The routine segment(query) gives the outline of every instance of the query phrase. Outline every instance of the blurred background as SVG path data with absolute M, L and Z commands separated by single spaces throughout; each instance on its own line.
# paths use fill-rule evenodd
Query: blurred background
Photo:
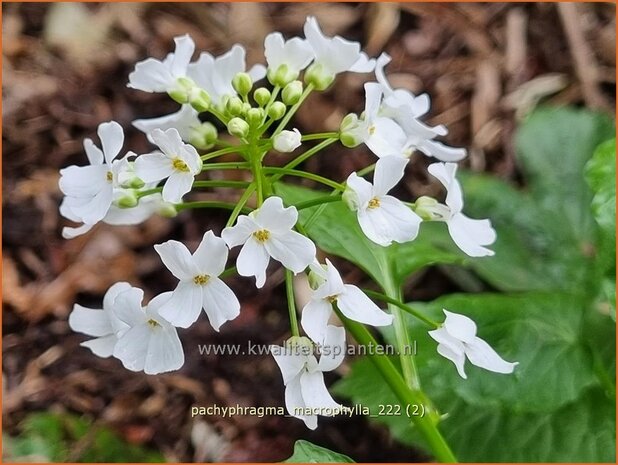
M 274 29 L 288 36 L 301 34 L 306 15 L 316 15 L 325 33 L 360 41 L 371 57 L 386 50 L 394 59 L 387 69 L 392 86 L 430 94 L 433 106 L 427 122 L 448 126 L 447 144 L 470 149 L 464 167 L 522 184 L 512 136 L 519 123 L 539 102 L 554 106 L 574 105 L 612 115 L 615 111 L 615 6 L 611 4 L 489 4 L 219 3 L 149 4 L 11 3 L 2 5 L 3 81 L 2 175 L 3 239 L 3 456 L 6 461 L 279 461 L 291 456 L 294 440 L 302 438 L 346 454 L 358 461 L 419 461 L 428 457 L 394 440 L 386 428 L 360 417 L 321 420 L 318 430 L 309 432 L 299 420 L 278 417 L 190 418 L 192 405 L 283 406 L 283 387 L 277 367 L 270 357 L 200 356 L 196 344 L 279 343 L 289 334 L 282 271 L 273 272 L 259 294 L 244 278 L 228 280 L 242 302 L 242 314 L 216 334 L 203 317 L 189 330 L 180 331 L 187 362 L 179 372 L 152 377 L 125 371 L 117 360 L 100 360 L 78 344 L 85 339 L 69 330 L 66 318 L 74 302 L 97 308 L 110 284 L 123 280 L 146 289 L 147 298 L 172 288 L 174 280 L 162 266 L 151 245 L 172 238 L 195 245 L 207 228 L 219 232 L 227 220 L 225 212 L 187 212 L 172 220 L 156 217 L 137 227 L 99 226 L 90 234 L 67 242 L 60 237 L 58 169 L 85 161 L 81 140 L 95 136 L 97 124 L 114 118 L 127 132 L 125 147 L 142 154 L 150 149 L 145 137 L 130 126 L 133 119 L 170 114 L 177 106 L 168 98 L 127 89 L 127 77 L 136 62 L 150 56 L 161 58 L 173 49 L 173 36 L 190 33 L 199 50 L 221 55 L 237 42 L 247 47 L 249 64 L 263 62 L 263 38 Z M 312 95 L 294 123 L 303 133 L 336 130 L 344 114 L 363 109 L 362 85 L 371 76 L 344 74 L 328 92 Z M 338 180 L 374 161 L 364 146 L 350 151 L 336 146 L 309 161 L 306 168 Z M 414 279 L 405 290 L 419 300 L 432 300 L 446 291 L 461 290 L 461 282 L 436 268 Z M 441 189 L 426 177 L 426 159 L 418 157 L 400 190 L 404 196 L 439 195 Z M 346 282 L 366 281 L 360 270 L 341 262 Z M 204 195 L 234 201 L 233 193 L 221 189 Z M 349 359 L 329 382 L 349 371 Z M 273 155 L 269 163 L 283 164 L 286 157 Z

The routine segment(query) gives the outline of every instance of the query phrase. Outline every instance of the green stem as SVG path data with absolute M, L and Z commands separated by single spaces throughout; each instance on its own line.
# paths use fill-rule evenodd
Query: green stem
M 218 187 L 241 188 L 246 188 L 250 183 L 245 181 L 223 180 L 209 180 L 207 181 L 196 181 L 193 183 L 193 187 L 203 187 L 207 188 L 212 187 Z
M 264 169 L 264 173 L 269 174 L 276 174 L 272 177 L 274 182 L 275 178 L 279 179 L 283 176 L 291 176 L 300 177 L 312 180 L 328 186 L 334 189 L 341 191 L 345 189 L 343 185 L 324 177 L 312 173 L 299 170 L 290 169 L 274 167 L 268 167 Z
M 316 140 L 332 138 L 339 138 L 339 133 L 337 132 L 326 132 L 324 133 L 307 134 L 302 136 L 301 135 L 301 140 L 304 141 Z
M 219 276 L 220 279 L 224 279 L 225 278 L 236 274 L 237 273 L 237 269 L 236 266 L 232 266 L 232 267 L 225 269 Z
M 202 161 L 205 161 L 216 158 L 225 154 L 238 153 L 244 152 L 248 147 L 245 143 L 240 145 L 230 146 L 225 146 L 227 147 L 211 152 L 210 152 L 201 156 Z
M 154 188 L 136 192 L 138 199 L 147 196 L 162 192 L 163 187 L 156 187 Z
M 389 303 L 396 306 L 410 314 L 419 319 L 428 325 L 436 329 L 440 327 L 440 324 L 430 319 L 417 310 L 397 300 L 385 295 L 378 292 L 372 291 L 367 289 L 363 289 L 363 292 L 370 297 Z
M 227 202 L 213 201 L 195 201 L 191 202 L 186 202 L 174 205 L 177 211 L 181 211 L 189 209 L 200 208 L 216 208 L 221 209 L 234 210 L 237 206 L 237 204 Z M 248 208 L 244 208 L 242 211 L 248 213 L 252 210 Z
M 292 169 L 309 158 L 323 149 L 337 141 L 339 139 L 332 138 L 325 140 L 308 150 L 284 166 L 283 169 Z M 272 181 L 273 183 L 279 180 L 283 175 L 274 175 Z
M 304 90 L 298 102 L 293 105 L 288 111 L 274 132 L 273 131 L 272 137 L 276 136 L 280 132 L 284 129 L 290 120 L 304 101 L 312 91 L 315 87 L 311 84 L 308 84 Z
M 240 213 L 245 207 L 246 203 L 254 191 L 255 189 L 255 184 L 251 183 L 247 188 L 238 201 L 231 214 L 226 224 L 226 227 L 229 227 L 233 225 L 236 219 Z
M 222 162 L 220 163 L 212 163 L 203 165 L 202 172 L 207 171 L 221 169 L 228 169 L 232 170 L 237 169 L 250 169 L 250 164 L 246 162 Z
M 334 202 L 341 201 L 341 196 L 339 195 L 336 196 L 330 195 L 324 196 L 298 203 L 295 206 L 297 210 L 300 210 L 313 207 L 319 205 L 321 205 Z
M 375 170 L 376 165 L 375 163 L 373 164 L 368 166 L 361 170 L 357 172 L 357 176 L 361 177 Z
M 374 353 L 368 350 L 370 360 L 389 386 L 403 406 L 412 405 L 422 405 L 427 398 L 420 392 L 412 391 L 403 379 L 396 368 L 387 356 Z M 457 459 L 436 426 L 434 418 L 430 415 L 424 416 L 412 415 L 411 420 L 424 438 L 437 460 L 444 463 L 456 463 Z M 347 329 L 358 343 L 370 349 L 377 347 L 377 342 L 365 327 L 361 324 L 346 318 L 336 307 L 335 311 Z
M 293 280 L 293 275 L 290 270 L 286 269 L 285 271 L 286 293 L 287 297 L 289 314 L 292 336 L 298 336 L 300 335 L 298 323 L 294 297 Z

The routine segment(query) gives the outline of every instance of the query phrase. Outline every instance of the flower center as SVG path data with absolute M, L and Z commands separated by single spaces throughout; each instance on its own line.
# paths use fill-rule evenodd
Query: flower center
M 260 242 L 264 242 L 269 239 L 270 235 L 270 232 L 266 230 L 258 230 L 253 233 L 253 236 Z
M 330 303 L 332 304 L 336 303 L 338 296 L 336 295 L 333 295 L 326 297 L 326 300 Z
M 380 200 L 376 197 L 375 197 L 368 201 L 368 208 L 371 209 L 379 208 L 380 206 Z
M 151 328 L 155 328 L 161 326 L 157 321 L 153 319 L 149 319 L 147 323 Z
M 186 163 L 182 160 L 180 158 L 176 157 L 175 159 L 174 157 L 172 164 L 174 169 L 181 172 L 189 172 L 190 170 Z
M 111 171 L 107 171 L 106 176 L 106 180 L 111 183 L 113 180 L 113 173 Z
M 206 275 L 198 275 L 193 278 L 193 282 L 197 285 L 204 285 L 208 283 L 210 279 L 210 276 Z
M 375 133 L 376 129 L 375 125 L 371 125 L 368 129 L 368 131 L 369 135 L 373 135 Z

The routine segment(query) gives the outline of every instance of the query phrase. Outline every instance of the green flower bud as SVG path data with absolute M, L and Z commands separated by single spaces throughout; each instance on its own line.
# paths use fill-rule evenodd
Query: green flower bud
M 295 80 L 286 85 L 282 92 L 282 101 L 287 105 L 294 105 L 299 101 L 303 91 L 303 86 L 301 81 Z
M 229 115 L 234 116 L 240 116 L 243 112 L 243 102 L 239 97 L 235 96 L 234 97 L 230 97 L 226 104 L 226 110 Z
M 311 268 L 308 274 L 308 282 L 312 290 L 316 290 L 325 282 L 325 278 L 321 275 L 313 271 Z M 323 269 L 325 267 L 321 265 Z
M 285 342 L 286 349 L 291 350 L 294 355 L 309 356 L 313 354 L 314 346 L 313 342 L 308 338 L 304 336 L 293 336 Z
M 218 132 L 216 128 L 213 124 L 209 122 L 205 122 L 198 126 L 191 128 L 190 134 L 189 141 L 192 145 L 199 149 L 206 149 L 212 146 L 212 145 L 216 140 L 218 136 Z
M 359 133 L 360 125 L 359 120 L 356 114 L 350 113 L 344 117 L 340 125 L 340 140 L 343 146 L 350 148 L 353 148 L 357 146 L 362 143 L 362 139 Z
M 305 73 L 304 78 L 306 84 L 312 84 L 316 90 L 321 91 L 325 90 L 331 85 L 334 80 L 334 75 L 326 73 L 323 69 L 323 65 L 314 63 L 309 67 Z
M 250 104 L 245 102 L 243 102 L 242 107 L 242 115 L 246 115 L 248 111 L 252 108 Z
M 192 89 L 195 87 L 195 83 L 190 79 L 185 77 L 181 77 L 176 80 L 176 84 L 173 90 L 168 91 L 168 95 L 174 100 L 178 103 L 183 104 L 188 103 L 189 101 Z
M 254 91 L 253 97 L 256 103 L 262 107 L 266 106 L 269 101 L 271 97 L 271 92 L 267 89 L 263 87 L 259 88 Z
M 128 185 L 129 188 L 136 189 L 141 189 L 145 185 L 144 181 L 136 176 L 133 177 L 133 178 L 129 180 Z
M 247 73 L 242 72 L 235 75 L 232 80 L 232 85 L 235 90 L 242 96 L 248 95 L 251 90 L 253 86 L 253 82 L 251 78 Z
M 418 215 L 425 221 L 438 220 L 445 220 L 450 214 L 450 209 L 446 206 L 440 203 L 435 199 L 427 196 L 423 196 L 418 198 L 414 204 L 414 212 Z
M 228 132 L 232 135 L 240 138 L 244 138 L 248 135 L 250 128 L 249 124 L 244 120 L 240 118 L 236 117 L 230 120 L 227 126 Z
M 275 101 L 271 106 L 268 111 L 268 116 L 274 120 L 278 120 L 280 119 L 285 115 L 286 111 L 286 106 L 283 102 Z
M 121 208 L 132 208 L 136 206 L 139 200 L 137 196 L 133 190 L 127 190 L 122 193 L 121 196 L 116 199 L 115 202 L 116 205 Z
M 194 87 L 189 94 L 189 102 L 194 109 L 199 112 L 204 112 L 208 110 L 210 106 L 211 100 L 210 96 L 207 91 L 198 87 Z
M 246 120 L 250 126 L 255 127 L 259 127 L 262 123 L 265 113 L 263 109 L 259 108 L 250 108 L 246 114 Z
M 274 69 L 270 68 L 267 71 L 267 78 L 271 84 L 283 87 L 294 80 L 298 78 L 298 72 L 291 71 L 286 64 L 281 64 L 278 68 Z
M 173 218 L 177 216 L 178 212 L 174 204 L 167 202 L 161 202 L 161 203 L 157 211 L 158 214 L 163 217 L 168 218 Z

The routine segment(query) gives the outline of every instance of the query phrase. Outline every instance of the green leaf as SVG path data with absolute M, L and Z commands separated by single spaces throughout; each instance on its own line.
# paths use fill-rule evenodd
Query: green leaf
M 616 230 L 616 140 L 613 139 L 600 145 L 595 152 L 593 158 L 586 164 L 586 178 L 588 183 L 594 194 L 592 201 L 592 210 L 596 220 L 603 230 L 607 232 L 607 235 L 615 238 Z
M 294 452 L 292 456 L 282 463 L 355 463 L 352 459 L 345 455 L 337 453 L 304 440 L 297 440 L 294 447 Z

